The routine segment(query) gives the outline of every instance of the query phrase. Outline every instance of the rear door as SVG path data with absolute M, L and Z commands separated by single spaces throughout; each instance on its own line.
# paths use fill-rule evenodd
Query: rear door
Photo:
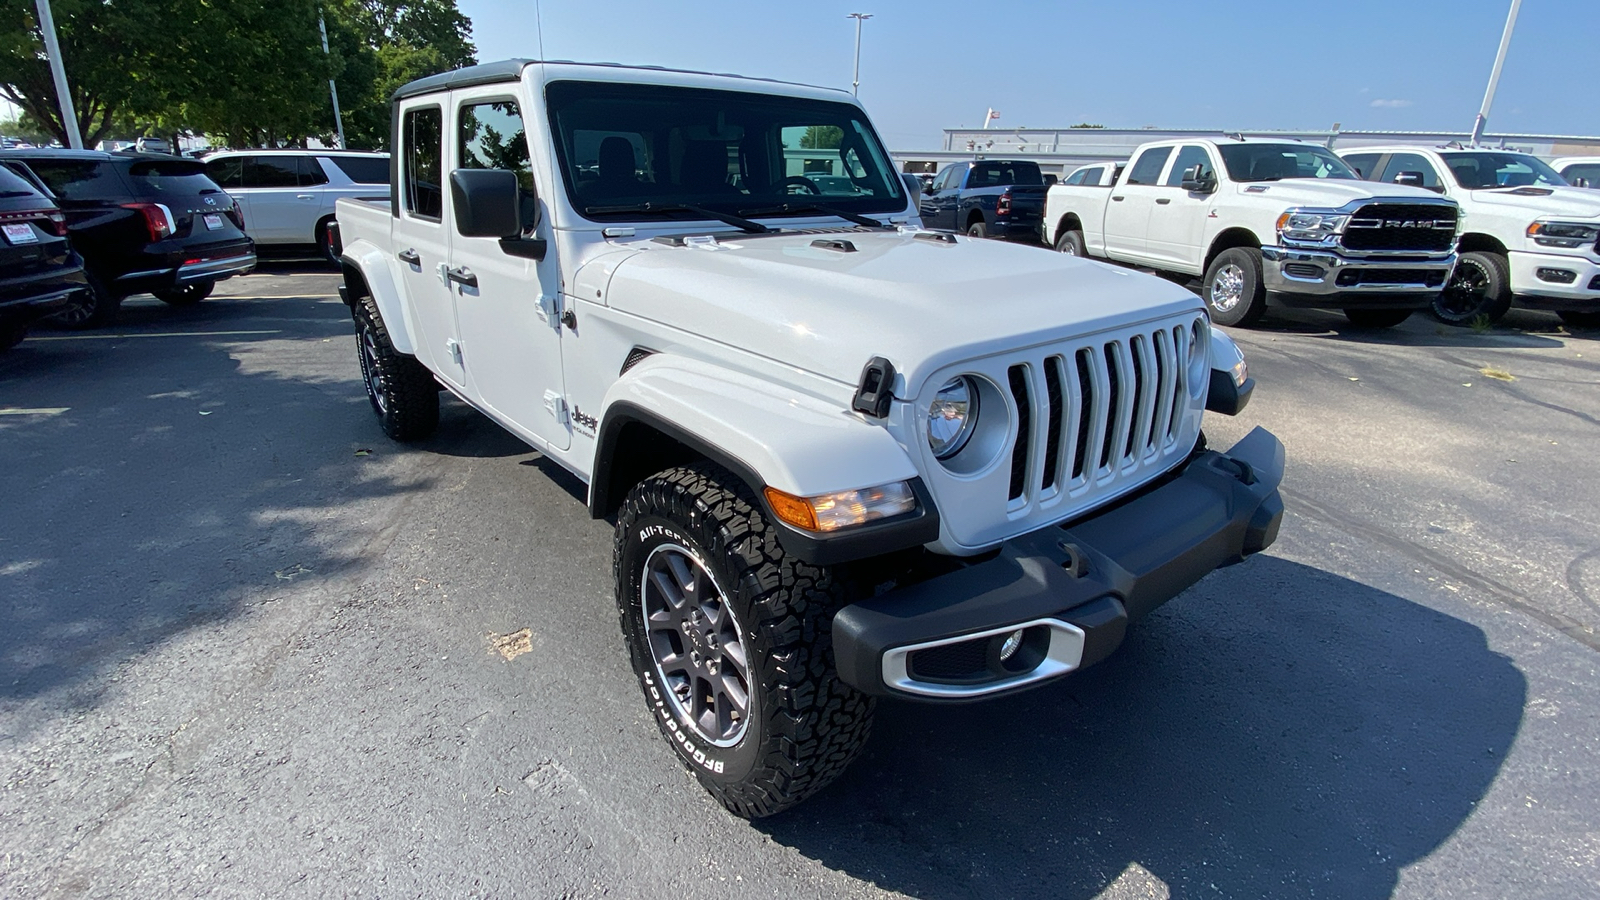
M 1155 200 L 1165 194 L 1160 182 L 1168 160 L 1175 148 L 1171 146 L 1147 147 L 1128 168 L 1122 183 L 1112 187 L 1104 218 L 1105 250 L 1111 258 L 1130 258 L 1143 261 L 1149 259 L 1149 243 L 1147 232 Z
M 466 237 L 456 231 L 452 220 L 451 264 L 461 278 L 452 285 L 469 392 L 491 411 L 564 451 L 570 444 L 570 418 L 565 409 L 562 351 L 564 330 L 554 308 L 560 289 L 559 265 L 554 253 L 539 261 L 506 253 L 494 237 Z M 452 169 L 511 169 L 524 187 L 524 237 L 550 237 L 548 224 L 538 220 L 537 191 L 551 191 L 553 186 L 536 184 L 519 103 L 501 84 L 453 92 L 453 133 L 449 150 Z
M 464 389 L 465 381 L 451 290 L 446 275 L 449 268 L 450 234 L 444 223 L 449 194 L 444 188 L 445 143 L 444 108 L 435 95 L 407 99 L 400 104 L 400 138 L 399 205 L 395 211 L 391 245 L 420 336 L 417 345 L 418 354 L 434 372 L 456 386 Z
M 306 183 L 322 178 L 319 170 L 315 178 L 301 170 L 314 164 L 309 160 L 294 154 L 263 154 L 244 158 L 242 192 L 247 198 L 247 229 L 257 240 L 268 243 L 312 243 L 321 200 L 320 193 L 314 185 Z

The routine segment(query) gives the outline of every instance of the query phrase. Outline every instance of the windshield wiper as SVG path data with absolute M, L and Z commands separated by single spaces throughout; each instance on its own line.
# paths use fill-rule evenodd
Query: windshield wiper
M 740 229 L 748 233 L 765 233 L 772 230 L 767 226 L 739 216 L 719 212 L 699 206 L 683 204 L 646 203 L 604 206 L 590 206 L 585 208 L 585 214 L 644 213 L 689 213 L 716 220 Z
M 884 222 L 869 217 L 828 206 L 809 203 L 797 204 L 787 203 L 772 207 L 739 210 L 741 215 L 763 216 L 784 213 L 799 213 L 816 212 L 841 218 L 856 224 L 876 228 L 889 228 Z

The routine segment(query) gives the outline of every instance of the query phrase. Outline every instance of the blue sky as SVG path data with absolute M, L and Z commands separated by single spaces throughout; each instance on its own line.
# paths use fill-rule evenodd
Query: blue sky
M 1058 127 L 1085 121 L 1124 127 L 1302 128 L 1469 129 L 1477 112 L 1509 5 L 1508 0 L 1339 0 L 1335 2 L 1178 2 L 1126 0 L 1116 3 L 1046 2 L 979 3 L 944 0 L 810 0 L 804 3 L 632 0 L 542 0 L 546 57 L 666 65 L 850 87 L 854 32 L 848 12 L 873 13 L 864 28 L 860 95 L 887 142 L 896 150 L 937 147 L 942 127 L 980 126 L 986 107 L 1002 112 L 994 127 Z M 1600 135 L 1600 0 L 1529 0 L 1523 5 L 1488 131 Z M 472 20 L 480 60 L 539 55 L 533 0 L 458 0 Z

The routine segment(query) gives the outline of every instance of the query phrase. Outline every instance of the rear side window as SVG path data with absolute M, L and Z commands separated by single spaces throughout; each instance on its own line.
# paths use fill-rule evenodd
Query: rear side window
M 328 183 L 329 179 L 319 163 L 314 158 L 307 156 L 302 156 L 295 159 L 298 177 L 298 182 L 300 187 L 318 186 Z
M 292 188 L 300 186 L 300 174 L 296 159 L 292 157 L 278 156 L 245 157 L 242 186 L 248 188 Z
M 4 166 L 0 164 L 0 198 L 25 197 L 37 197 L 42 196 L 36 188 L 29 181 L 14 173 Z
M 331 156 L 325 158 L 352 181 L 361 184 L 372 184 L 387 185 L 390 181 L 390 160 L 382 157 L 350 156 Z
M 1374 180 L 1376 164 L 1381 155 L 1377 153 L 1363 153 L 1361 154 L 1351 154 L 1343 157 L 1344 161 L 1358 173 L 1363 179 Z
M 96 160 L 55 159 L 51 160 L 28 160 L 27 164 L 34 173 L 59 199 L 70 201 L 120 200 L 129 196 L 129 190 L 111 162 Z
M 404 172 L 403 196 L 405 209 L 416 216 L 437 221 L 442 217 L 442 110 L 437 107 L 411 109 L 405 114 L 403 132 Z
M 974 166 L 967 184 L 969 188 L 1006 185 L 1043 185 L 1043 177 L 1036 163 L 1025 161 L 1001 162 L 980 163 Z
M 1127 185 L 1156 185 L 1165 164 L 1172 151 L 1173 147 L 1154 147 L 1143 152 L 1134 164 L 1127 181 Z
M 208 176 L 217 184 L 226 188 L 237 188 L 243 186 L 243 174 L 246 162 L 250 158 L 239 156 L 208 160 L 205 164 Z
M 219 188 L 205 173 L 204 166 L 197 162 L 175 160 L 171 162 L 136 162 L 128 167 L 127 174 L 136 196 L 159 201 L 169 197 L 193 197 L 201 194 L 220 192 Z

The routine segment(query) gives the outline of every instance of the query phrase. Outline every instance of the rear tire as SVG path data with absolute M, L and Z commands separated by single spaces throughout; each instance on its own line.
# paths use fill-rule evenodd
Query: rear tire
M 1220 325 L 1248 327 L 1259 321 L 1266 311 L 1266 294 L 1262 277 L 1262 256 L 1258 249 L 1246 247 L 1235 247 L 1220 252 L 1208 268 L 1203 280 L 1202 295 L 1213 322 Z
M 440 411 L 438 387 L 430 371 L 414 357 L 395 350 L 374 301 L 369 297 L 363 297 L 352 307 L 356 327 L 360 365 L 369 400 L 385 434 L 395 441 L 410 442 L 426 438 L 437 429 Z
M 1406 309 L 1344 309 L 1344 314 L 1354 327 L 1366 329 L 1379 329 L 1397 326 L 1407 320 L 1414 310 Z
M 1453 325 L 1468 325 L 1484 317 L 1491 324 L 1503 317 L 1512 304 L 1508 261 L 1504 255 L 1489 252 L 1473 251 L 1462 254 L 1446 286 L 1431 304 L 1431 313 L 1441 321 Z
M 213 291 L 216 282 L 204 281 L 178 287 L 171 289 L 152 292 L 158 299 L 174 307 L 181 307 L 192 306 L 207 298 Z
M 658 473 L 634 487 L 618 512 L 613 563 L 619 616 L 632 663 L 656 723 L 682 762 L 714 797 L 733 813 L 750 819 L 789 809 L 833 781 L 859 753 L 870 731 L 874 700 L 838 680 L 831 645 L 831 619 L 850 594 L 834 571 L 788 557 L 750 491 L 725 469 L 703 462 Z
M 1086 250 L 1082 232 L 1077 230 L 1063 230 L 1057 237 L 1054 247 L 1057 251 L 1067 255 L 1079 257 L 1086 257 Z
M 123 299 L 122 295 L 117 293 L 98 276 L 85 269 L 87 288 L 80 292 L 69 306 L 51 316 L 48 321 L 70 330 L 85 330 L 109 325 L 115 319 Z
M 988 235 L 987 229 L 984 222 L 980 220 L 972 223 L 968 226 L 967 233 L 969 236 L 977 238 L 986 238 Z
M 1560 311 L 1558 314 L 1563 322 L 1574 327 L 1587 328 L 1600 328 L 1600 312 L 1564 311 Z

